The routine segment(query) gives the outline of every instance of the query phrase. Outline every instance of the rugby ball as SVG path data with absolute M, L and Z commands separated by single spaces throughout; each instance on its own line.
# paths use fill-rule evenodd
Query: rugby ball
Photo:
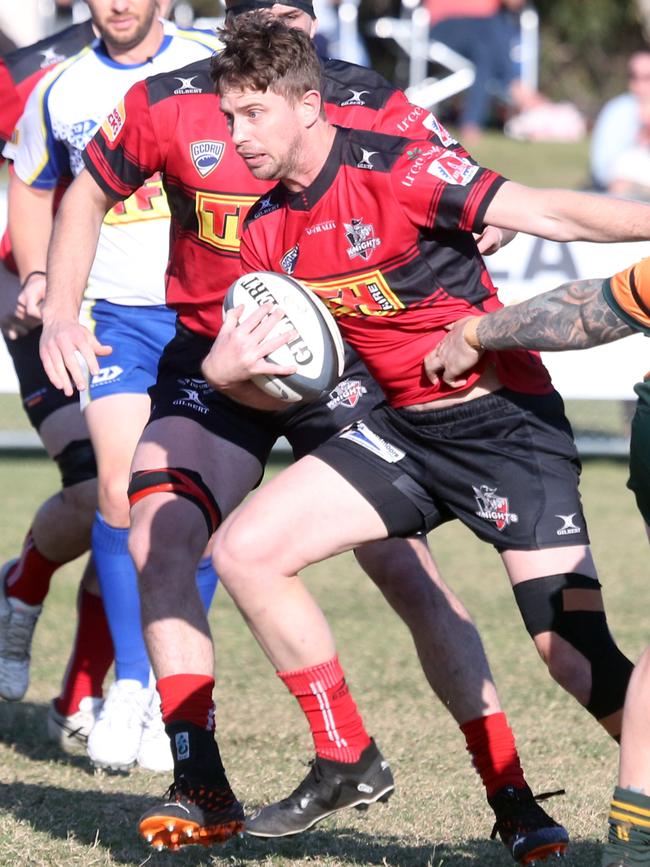
M 296 280 L 284 274 L 271 272 L 253 272 L 239 278 L 230 286 L 224 301 L 224 312 L 243 304 L 242 321 L 258 307 L 268 302 L 278 306 L 286 315 L 273 327 L 272 335 L 295 330 L 299 336 L 266 356 L 269 361 L 286 366 L 296 366 L 296 374 L 284 376 L 259 375 L 252 378 L 255 384 L 269 395 L 288 403 L 315 401 L 333 388 L 343 373 L 345 351 L 343 342 L 334 318 L 316 295 Z

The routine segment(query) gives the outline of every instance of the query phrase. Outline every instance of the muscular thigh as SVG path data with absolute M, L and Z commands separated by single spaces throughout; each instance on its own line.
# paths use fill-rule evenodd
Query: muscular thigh
M 219 437 L 191 419 L 175 416 L 153 420 L 147 425 L 135 452 L 132 469 L 133 473 L 151 469 L 177 468 L 198 473 L 216 501 L 222 517 L 228 515 L 260 480 L 263 470 L 262 462 L 247 449 L 233 441 Z
M 230 553 L 259 563 L 263 569 L 277 570 L 285 574 L 295 574 L 305 566 L 369 541 L 386 538 L 387 533 L 385 524 L 373 506 L 338 472 L 314 457 L 307 456 L 286 469 L 266 484 L 225 522 L 215 539 L 216 550 L 222 544 L 227 545 Z

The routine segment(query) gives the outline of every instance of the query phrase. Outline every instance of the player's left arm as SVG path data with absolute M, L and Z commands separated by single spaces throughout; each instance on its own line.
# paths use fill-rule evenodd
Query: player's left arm
M 465 381 L 464 374 L 475 366 L 485 350 L 526 349 L 553 351 L 584 349 L 618 340 L 639 330 L 626 323 L 606 299 L 604 291 L 607 282 L 601 278 L 567 282 L 554 289 L 515 305 L 505 307 L 481 317 L 469 317 L 455 322 L 448 335 L 425 357 L 425 370 L 432 383 L 442 379 L 450 385 L 461 386 Z
M 484 223 L 511 230 L 521 231 L 547 239 L 562 242 L 581 240 L 597 242 L 609 242 L 643 240 L 650 240 L 650 205 L 630 200 L 625 200 L 603 195 L 558 189 L 538 189 L 507 181 L 497 190 L 484 213 Z

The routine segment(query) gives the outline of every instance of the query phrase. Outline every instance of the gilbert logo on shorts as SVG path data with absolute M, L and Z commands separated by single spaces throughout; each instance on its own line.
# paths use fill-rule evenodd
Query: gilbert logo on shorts
M 193 410 L 201 414 L 207 414 L 209 411 L 208 407 L 204 404 L 199 393 L 198 382 L 191 380 L 185 380 L 186 384 L 180 386 L 181 391 L 185 392 L 185 396 L 174 400 L 172 405 L 177 406 L 182 406 Z
M 519 519 L 517 514 L 509 511 L 509 502 L 507 497 L 503 497 L 497 494 L 497 488 L 486 485 L 481 485 L 480 487 L 472 486 L 477 503 L 479 508 L 476 514 L 483 519 L 493 522 L 500 532 L 512 523 L 517 523 Z
M 573 535 L 581 533 L 581 528 L 576 526 L 574 522 L 574 519 L 577 513 L 573 513 L 569 514 L 557 514 L 556 517 L 562 521 L 562 525 L 556 532 L 557 536 Z

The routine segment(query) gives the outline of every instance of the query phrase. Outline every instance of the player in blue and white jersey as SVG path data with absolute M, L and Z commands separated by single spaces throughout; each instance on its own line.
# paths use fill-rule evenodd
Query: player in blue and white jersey
M 152 177 L 125 202 L 115 206 L 103 222 L 99 247 L 85 294 L 84 318 L 101 343 L 112 347 L 112 353 L 103 358 L 100 372 L 90 380 L 84 412 L 98 462 L 99 507 L 93 530 L 93 549 L 116 654 L 116 679 L 89 739 L 89 755 L 98 766 L 127 767 L 136 762 L 155 770 L 166 770 L 172 763 L 159 716 L 157 695 L 149 687 L 150 667 L 141 632 L 136 576 L 127 548 L 129 511 L 126 493 L 132 453 L 149 414 L 148 388 L 155 380 L 159 355 L 174 332 L 174 316 L 164 305 L 164 273 L 168 254 L 169 213 L 160 177 Z M 124 121 L 123 95 L 133 83 L 158 72 L 173 70 L 212 54 L 219 45 L 215 35 L 195 30 L 184 31 L 157 17 L 157 0 L 91 0 L 89 7 L 101 38 L 47 74 L 33 93 L 5 155 L 14 161 L 15 177 L 9 190 L 10 228 L 29 215 L 33 231 L 11 237 L 21 273 L 45 269 L 44 263 L 52 224 L 52 198 L 61 178 L 73 178 L 82 168 L 81 152 L 103 121 L 116 135 Z M 77 323 L 81 297 L 63 297 L 56 300 L 62 321 Z M 25 301 L 27 312 L 38 316 L 46 282 L 31 281 Z M 216 586 L 214 572 L 202 568 L 199 573 L 207 604 Z M 193 81 L 179 78 L 179 93 L 194 93 Z

